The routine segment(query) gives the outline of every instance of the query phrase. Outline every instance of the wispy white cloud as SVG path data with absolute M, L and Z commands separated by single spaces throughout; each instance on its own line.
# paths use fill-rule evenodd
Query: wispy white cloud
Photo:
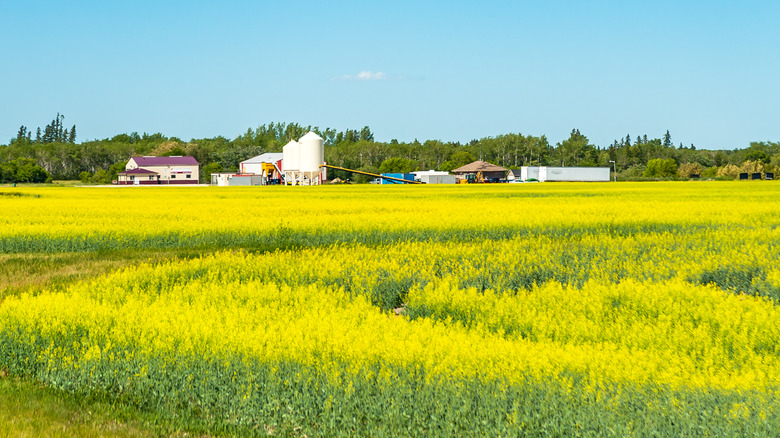
M 347 74 L 331 78 L 332 81 L 359 81 L 363 82 L 372 81 L 421 81 L 426 79 L 422 76 L 395 75 L 384 72 L 374 72 L 367 69 L 356 74 Z
M 351 81 L 376 81 L 389 79 L 385 72 L 362 71 L 355 75 L 344 75 L 335 79 Z
M 381 80 L 386 79 L 386 74 L 383 72 L 381 72 L 361 71 L 357 76 L 358 81 L 359 80 Z

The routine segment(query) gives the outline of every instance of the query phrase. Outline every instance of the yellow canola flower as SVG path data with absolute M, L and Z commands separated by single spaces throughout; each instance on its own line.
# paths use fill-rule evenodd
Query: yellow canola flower
M 123 367 L 122 360 L 151 357 L 166 361 L 199 360 L 222 364 L 238 359 L 273 365 L 289 360 L 321 370 L 336 382 L 350 385 L 350 376 L 370 370 L 389 382 L 398 369 L 417 370 L 430 379 L 482 379 L 520 385 L 528 378 L 559 382 L 563 387 L 583 386 L 597 391 L 616 385 L 645 385 L 678 388 L 777 391 L 780 372 L 780 310 L 770 297 L 780 291 L 777 248 L 780 243 L 780 198 L 774 184 L 706 183 L 489 185 L 476 187 L 383 187 L 92 189 L 13 189 L 26 196 L 0 196 L 0 250 L 9 254 L 52 242 L 89 242 L 132 247 L 147 239 L 152 249 L 193 245 L 248 248 L 262 240 L 268 253 L 248 254 L 238 250 L 183 262 L 136 266 L 56 292 L 0 298 L 0 334 L 11 344 L 35 353 L 22 359 L 50 370 L 89 370 L 101 360 Z M 164 221 L 149 221 L 149 211 L 177 212 Z M 404 306 L 408 316 L 396 316 L 388 309 Z M 746 412 L 735 406 L 735 418 Z
M 48 355 L 81 363 L 96 357 L 95 345 L 104 353 L 121 350 L 173 360 L 188 357 L 214 361 L 241 356 L 260 362 L 292 361 L 349 376 L 377 364 L 425 371 L 426 376 L 457 380 L 475 378 L 521 384 L 527 377 L 565 382 L 575 379 L 610 384 L 645 384 L 687 388 L 758 389 L 777 388 L 780 369 L 777 351 L 769 349 L 780 325 L 780 314 L 770 301 L 733 296 L 710 286 L 694 286 L 680 281 L 652 284 L 629 281 L 616 285 L 590 281 L 579 290 L 552 282 L 517 295 L 454 289 L 447 279 L 410 291 L 409 307 L 423 305 L 447 315 L 443 320 L 424 318 L 410 320 L 378 311 L 363 295 L 353 295 L 341 288 L 313 284 L 289 285 L 256 278 L 240 279 L 242 270 L 274 263 L 280 254 L 248 255 L 226 253 L 197 260 L 128 269 L 93 283 L 75 286 L 66 292 L 9 298 L 0 311 L 2 327 L 16 326 L 55 341 L 60 350 L 41 354 L 41 360 L 49 360 Z M 319 262 L 336 271 L 339 260 Z M 467 312 L 472 316 L 471 322 L 452 317 Z M 133 286 L 131 278 L 144 279 Z M 235 266 L 226 273 L 222 266 Z
M 436 232 L 447 230 L 470 230 L 487 233 L 497 229 L 551 229 L 562 226 L 571 227 L 574 236 L 586 229 L 634 227 L 648 232 L 650 227 L 708 226 L 775 226 L 779 223 L 777 190 L 774 185 L 744 184 L 736 182 L 703 182 L 695 184 L 670 182 L 653 184 L 631 183 L 611 184 L 603 183 L 517 184 L 470 186 L 424 186 L 282 187 L 134 188 L 9 188 L 0 190 L 30 196 L 0 196 L 0 241 L 7 238 L 80 240 L 87 239 L 107 239 L 133 246 L 137 240 L 152 236 L 210 240 L 214 234 L 236 237 L 236 242 L 245 242 L 238 237 L 271 234 L 283 237 L 289 233 L 341 233 L 352 235 L 379 230 L 383 233 Z M 150 220 L 150 212 L 163 212 L 165 220 Z

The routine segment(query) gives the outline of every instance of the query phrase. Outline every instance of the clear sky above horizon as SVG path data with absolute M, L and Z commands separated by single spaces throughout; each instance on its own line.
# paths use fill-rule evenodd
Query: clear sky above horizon
M 21 125 L 43 128 L 60 112 L 66 126 L 77 125 L 78 141 L 132 132 L 159 132 L 184 139 L 224 136 L 233 139 L 250 128 L 271 122 L 289 122 L 343 130 L 370 127 L 379 141 L 443 140 L 463 142 L 512 132 L 547 136 L 551 143 L 563 141 L 575 127 L 597 145 L 606 146 L 628 134 L 661 138 L 668 128 L 674 143 L 713 149 L 745 148 L 752 141 L 780 141 L 780 25 L 780 2 L 774 1 L 493 1 L 415 1 L 371 2 L 334 0 L 329 2 L 201 1 L 9 1 L 0 4 L 0 144 L 7 144 Z

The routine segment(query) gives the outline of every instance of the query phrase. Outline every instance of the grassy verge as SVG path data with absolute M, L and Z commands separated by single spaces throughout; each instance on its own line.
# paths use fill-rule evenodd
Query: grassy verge
M 210 250 L 195 251 L 189 250 L 130 250 L 122 251 L 51 253 L 0 254 L 0 302 L 4 297 L 26 293 L 34 293 L 46 289 L 62 288 L 72 283 L 88 280 L 122 268 L 142 263 L 159 263 L 171 260 L 192 258 L 214 252 Z
M 0 437 L 102 437 L 107 436 L 130 437 L 181 436 L 200 436 L 179 430 L 157 419 L 152 415 L 129 406 L 112 404 L 88 399 L 45 387 L 41 383 L 9 376 L 4 370 L 0 371 Z M 44 289 L 63 288 L 72 283 L 91 279 L 121 268 L 145 262 L 163 262 L 168 260 L 198 257 L 200 252 L 167 250 L 169 251 L 134 251 L 91 253 L 30 254 L 0 255 L 0 302 L 4 297 L 24 293 L 36 293 Z
M 1 436 L 18 437 L 45 437 L 49 436 L 68 437 L 100 437 L 105 436 L 128 437 L 151 437 L 163 435 L 185 435 L 177 431 L 164 430 L 157 426 L 152 426 L 152 419 L 147 414 L 135 411 L 131 408 L 76 398 L 66 394 L 46 388 L 37 383 L 0 375 L 0 424 Z

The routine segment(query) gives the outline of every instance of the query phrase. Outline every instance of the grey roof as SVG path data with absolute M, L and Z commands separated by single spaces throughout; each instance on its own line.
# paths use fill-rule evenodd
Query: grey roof
M 260 155 L 250 158 L 241 162 L 245 164 L 258 163 L 275 163 L 283 159 L 283 153 L 280 152 L 276 153 L 264 153 Z

